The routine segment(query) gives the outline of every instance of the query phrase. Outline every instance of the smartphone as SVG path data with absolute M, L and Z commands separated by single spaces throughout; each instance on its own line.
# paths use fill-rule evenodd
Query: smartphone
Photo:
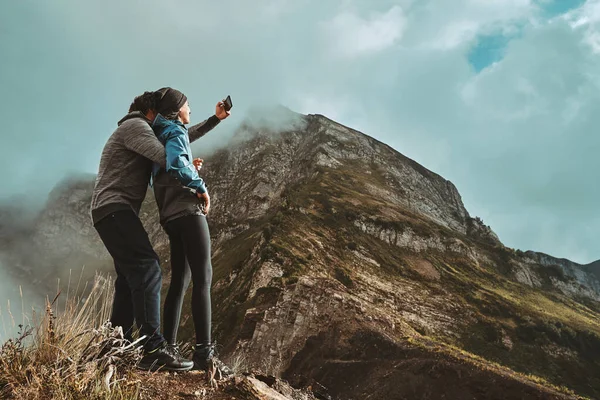
M 227 112 L 228 111 L 232 108 L 232 104 L 231 97 L 228 95 L 226 99 L 224 101 L 224 108 Z

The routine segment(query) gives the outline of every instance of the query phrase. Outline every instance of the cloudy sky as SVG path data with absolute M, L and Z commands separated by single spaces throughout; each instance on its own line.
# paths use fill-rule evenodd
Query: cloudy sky
M 298 112 L 323 114 L 375 137 L 455 183 L 470 213 L 482 217 L 498 234 L 506 245 L 524 250 L 533 249 L 586 264 L 600 258 L 596 237 L 600 229 L 599 139 L 600 111 L 600 0 L 230 0 L 225 2 L 198 0 L 106 0 L 102 2 L 23 0 L 0 2 L 0 116 L 2 120 L 0 162 L 3 173 L 0 200 L 22 192 L 43 200 L 52 186 L 68 172 L 95 172 L 102 147 L 134 95 L 169 84 L 185 92 L 190 99 L 193 119 L 200 120 L 212 113 L 216 102 L 231 93 L 235 112 L 225 126 L 234 127 L 252 107 L 278 102 Z M 211 133 L 213 143 L 223 140 L 227 127 Z

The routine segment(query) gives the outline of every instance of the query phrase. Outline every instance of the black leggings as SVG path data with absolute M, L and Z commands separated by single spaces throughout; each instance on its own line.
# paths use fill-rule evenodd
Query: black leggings
M 168 343 L 175 344 L 177 340 L 177 335 L 184 296 L 191 280 L 193 280 L 192 305 L 192 313 L 196 335 L 196 344 L 209 344 L 211 340 L 211 306 L 210 289 L 212 278 L 211 251 L 210 235 L 206 217 L 202 215 L 190 215 L 173 220 L 166 225 L 166 230 L 170 240 L 171 262 L 172 275 L 170 285 L 164 306 L 163 325 L 163 334 Z

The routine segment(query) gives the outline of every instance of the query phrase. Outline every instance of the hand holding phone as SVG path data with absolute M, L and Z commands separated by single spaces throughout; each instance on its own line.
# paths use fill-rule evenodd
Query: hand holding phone
M 230 110 L 232 107 L 232 103 L 230 95 L 228 95 L 226 99 L 223 102 L 225 110 L 226 111 L 230 111 Z
M 226 118 L 230 115 L 230 111 L 228 111 L 232 108 L 232 104 L 231 97 L 228 95 L 226 99 L 217 103 L 215 116 L 216 115 L 220 120 L 222 120 Z

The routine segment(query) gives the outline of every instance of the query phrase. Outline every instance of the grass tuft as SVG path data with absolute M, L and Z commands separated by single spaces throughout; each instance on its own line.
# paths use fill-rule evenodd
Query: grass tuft
M 0 398 L 20 400 L 35 399 L 81 400 L 86 399 L 135 399 L 140 395 L 137 381 L 131 379 L 134 365 L 138 362 L 141 356 L 141 348 L 136 344 L 125 340 L 120 327 L 112 328 L 108 321 L 112 300 L 113 286 L 111 281 L 101 276 L 97 276 L 87 297 L 68 296 L 63 310 L 59 311 L 57 305 L 60 291 L 52 301 L 46 300 L 45 312 L 40 321 L 31 326 L 19 325 L 19 332 L 16 338 L 7 340 L 0 349 Z

